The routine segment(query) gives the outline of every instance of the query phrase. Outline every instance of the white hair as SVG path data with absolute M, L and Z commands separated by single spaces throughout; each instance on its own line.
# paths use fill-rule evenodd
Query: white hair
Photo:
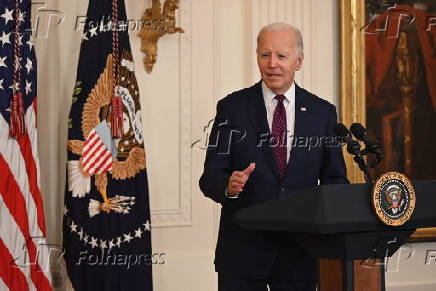
M 301 56 L 303 53 L 303 39 L 300 30 L 295 27 L 292 25 L 286 23 L 276 22 L 277 23 L 273 23 L 263 26 L 259 32 L 257 38 L 257 44 L 259 44 L 260 39 L 264 33 L 269 32 L 286 31 L 290 31 L 294 32 L 296 41 L 296 45 L 298 56 Z

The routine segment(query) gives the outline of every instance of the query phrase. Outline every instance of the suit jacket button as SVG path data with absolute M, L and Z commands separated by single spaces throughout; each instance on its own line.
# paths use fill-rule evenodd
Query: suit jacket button
M 283 188 L 279 189 L 283 192 L 285 191 L 285 188 Z

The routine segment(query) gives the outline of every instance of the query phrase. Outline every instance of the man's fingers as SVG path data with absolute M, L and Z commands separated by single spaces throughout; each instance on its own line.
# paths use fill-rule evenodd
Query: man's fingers
M 229 194 L 233 196 L 239 194 L 241 191 L 242 193 L 243 187 L 239 187 L 229 186 L 228 191 Z
M 237 186 L 231 186 L 230 188 L 230 192 L 233 193 L 238 193 L 242 191 L 243 191 L 243 187 Z
M 243 178 L 247 177 L 246 176 L 242 171 L 234 171 L 232 174 L 232 176 Z
M 242 184 L 246 184 L 244 183 L 248 180 L 244 177 L 244 178 L 233 176 L 232 178 L 231 176 L 230 182 L 237 182 Z
M 236 181 L 232 181 L 231 183 L 231 187 L 243 187 L 245 183 L 241 183 Z
M 255 163 L 250 163 L 248 167 L 242 171 L 234 171 L 230 177 L 228 185 L 228 190 L 229 194 L 234 195 L 238 194 L 243 191 L 243 188 L 248 179 L 250 174 L 254 171 L 255 167 Z
M 255 167 L 255 163 L 250 163 L 248 167 L 242 171 L 244 174 L 248 176 L 254 171 Z

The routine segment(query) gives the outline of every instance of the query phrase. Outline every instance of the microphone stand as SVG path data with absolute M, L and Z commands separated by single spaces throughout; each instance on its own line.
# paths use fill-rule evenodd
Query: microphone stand
M 358 164 L 359 168 L 364 174 L 365 182 L 368 183 L 373 183 L 372 179 L 367 166 L 363 157 L 359 154 L 354 155 L 353 160 Z
M 358 141 L 351 139 L 346 140 L 347 146 L 347 152 L 351 154 L 353 157 L 354 161 L 358 164 L 359 168 L 364 174 L 364 176 L 366 183 L 371 183 L 373 182 L 370 175 L 366 162 L 363 156 L 367 153 L 366 152 L 365 149 L 361 151 L 361 147 Z

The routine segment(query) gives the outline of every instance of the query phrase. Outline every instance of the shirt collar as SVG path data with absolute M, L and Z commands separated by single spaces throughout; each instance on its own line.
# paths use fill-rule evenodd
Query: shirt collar
M 266 105 L 271 104 L 271 103 L 277 94 L 274 93 L 271 89 L 267 87 L 264 81 L 263 80 L 261 84 L 262 86 L 262 91 L 264 99 Z M 295 99 L 295 83 L 293 80 L 291 87 L 283 94 L 285 97 L 285 102 L 286 100 L 291 104 L 293 104 Z

